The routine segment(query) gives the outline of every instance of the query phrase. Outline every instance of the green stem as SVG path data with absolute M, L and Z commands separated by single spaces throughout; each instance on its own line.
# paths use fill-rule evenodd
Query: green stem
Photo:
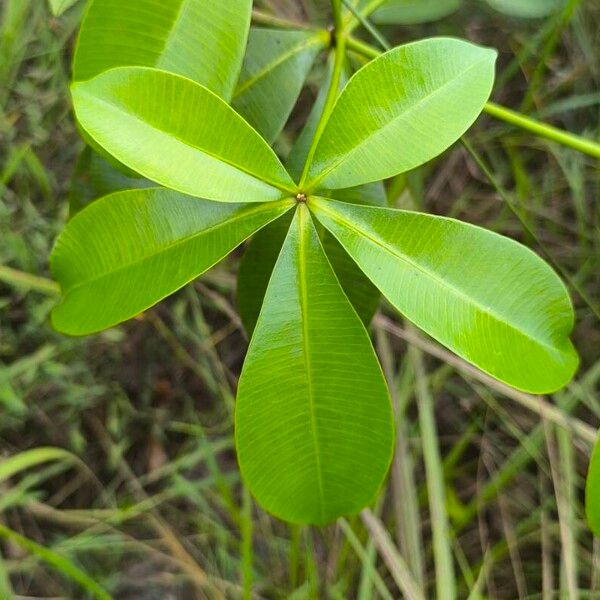
M 305 186 L 317 146 L 320 138 L 324 130 L 338 95 L 339 91 L 340 81 L 345 61 L 346 49 L 346 37 L 343 26 L 341 11 L 341 0 L 332 0 L 332 7 L 334 15 L 335 28 L 334 32 L 335 48 L 334 63 L 332 75 L 326 99 L 307 156 L 299 184 L 300 190 Z
M 548 124 L 544 123 L 492 102 L 488 102 L 482 111 L 498 120 L 508 123 L 535 135 L 596 158 L 600 158 L 600 144 L 577 135 L 570 133 Z M 356 38 L 350 36 L 347 40 L 347 48 L 361 54 L 367 58 L 374 59 L 382 54 L 378 49 Z
M 374 12 L 388 0 L 373 0 L 368 4 L 360 11 L 359 15 L 351 14 L 350 13 L 348 21 L 346 24 L 346 30 L 348 34 L 349 34 L 364 21 Z M 356 11 L 351 11 L 353 13 Z
M 594 142 L 573 134 L 564 131 L 558 128 L 525 116 L 517 112 L 489 101 L 484 108 L 484 112 L 493 117 L 542 137 L 596 158 L 600 158 L 600 144 Z
M 60 290 L 59 285 L 55 282 L 49 279 L 32 275 L 9 267 L 0 265 L 0 281 L 16 287 L 23 288 L 30 290 L 34 290 L 51 296 L 60 295 Z
M 256 9 L 252 9 L 252 21 L 256 24 L 262 25 L 275 28 L 295 30 L 301 29 L 302 30 L 307 30 L 318 29 L 304 23 L 286 19 Z

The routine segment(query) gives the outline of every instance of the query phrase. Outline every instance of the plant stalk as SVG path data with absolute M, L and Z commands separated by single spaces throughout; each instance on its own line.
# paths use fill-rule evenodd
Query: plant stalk
M 332 40 L 335 46 L 334 63 L 332 75 L 327 95 L 319 121 L 316 128 L 315 133 L 308 152 L 299 184 L 301 191 L 306 184 L 309 172 L 316 150 L 318 143 L 323 132 L 338 96 L 340 81 L 344 66 L 346 51 L 346 36 L 343 23 L 341 9 L 341 0 L 332 0 L 332 8 L 334 16 L 335 29 L 332 35 Z
M 57 283 L 49 279 L 29 274 L 6 266 L 0 265 L 0 281 L 16 287 L 40 292 L 52 296 L 60 295 L 60 289 Z

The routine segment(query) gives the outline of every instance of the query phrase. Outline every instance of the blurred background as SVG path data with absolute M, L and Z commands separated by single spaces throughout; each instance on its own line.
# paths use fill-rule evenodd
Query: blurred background
M 133 321 L 88 339 L 69 339 L 52 331 L 47 315 L 56 301 L 48 277 L 48 257 L 54 240 L 68 218 L 69 203 L 92 199 L 96 190 L 93 170 L 78 158 L 83 147 L 73 122 L 68 91 L 73 42 L 85 5 L 75 1 L 61 16 L 53 16 L 45 0 L 0 0 L 0 599 L 51 598 L 181 599 L 196 598 L 402 598 L 398 583 L 407 568 L 427 599 L 436 597 L 436 584 L 447 580 L 460 598 L 600 598 L 600 542 L 587 531 L 583 507 L 584 476 L 600 417 L 600 162 L 482 115 L 468 135 L 475 157 L 458 144 L 428 166 L 387 183 L 388 200 L 394 206 L 461 218 L 522 241 L 550 261 L 568 283 L 578 315 L 574 340 L 581 356 L 581 371 L 565 390 L 547 399 L 520 394 L 486 378 L 413 330 L 383 303 L 370 329 L 391 388 L 397 414 L 398 446 L 391 474 L 376 507 L 323 529 L 290 527 L 261 512 L 241 486 L 235 458 L 232 423 L 236 385 L 247 344 L 235 304 L 236 273 L 242 249 L 194 283 Z M 599 140 L 600 98 L 600 0 L 531 1 L 477 0 L 439 2 L 440 14 L 421 24 L 424 4 L 412 0 L 393 26 L 373 18 L 379 33 L 394 45 L 433 35 L 457 35 L 500 50 L 494 100 L 593 140 Z M 327 2 L 267 0 L 254 3 L 259 13 L 297 22 L 328 23 Z M 325 72 L 323 56 L 316 63 L 276 149 L 284 156 L 307 117 Z M 433 556 L 446 546 L 452 559 L 435 570 Z M 439 445 L 440 469 L 430 467 Z M 358 34 L 371 44 L 377 43 L 363 28 Z M 427 494 L 426 477 L 438 492 Z

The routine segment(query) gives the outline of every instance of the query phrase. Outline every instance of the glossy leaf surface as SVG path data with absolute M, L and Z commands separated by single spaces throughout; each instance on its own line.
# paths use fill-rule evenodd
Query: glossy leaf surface
M 199 200 L 170 191 L 156 188 L 148 190 L 134 190 L 117 193 L 98 200 L 76 215 L 67 225 L 58 239 L 51 257 L 52 273 L 61 286 L 63 298 L 53 312 L 52 317 L 54 328 L 72 335 L 84 335 L 105 329 L 136 315 L 183 286 L 218 262 L 254 232 L 285 212 L 294 204 L 290 200 L 258 205 L 217 203 Z
M 568 337 L 573 325 L 574 315 L 566 289 L 552 269 L 530 250 L 514 241 L 483 229 L 451 219 L 418 213 L 381 208 L 360 207 L 324 199 L 312 199 L 311 204 L 319 219 L 336 237 L 372 281 L 402 314 L 453 351 L 505 383 L 533 393 L 548 393 L 563 387 L 572 377 L 577 367 L 578 358 Z
M 283 188 L 293 189 L 293 182 L 275 154 L 262 138 L 225 102 L 207 89 L 185 78 L 154 69 L 135 67 L 124 67 L 109 71 L 89 81 L 72 85 L 72 93 L 77 119 L 90 136 L 122 163 L 148 178 L 172 189 L 195 196 L 223 202 L 258 202 L 281 199 Z
M 393 445 L 392 413 L 386 385 L 367 333 L 341 289 L 326 259 L 305 206 L 300 206 L 297 212 L 270 281 L 263 308 L 253 336 L 240 380 L 236 410 L 236 438 L 239 464 L 244 480 L 261 505 L 276 516 L 295 523 L 326 524 L 340 516 L 358 511 L 374 498 L 388 469 Z
M 122 66 L 139 66 L 154 67 L 191 78 L 229 101 L 240 71 L 249 31 L 252 0 L 230 0 L 223 2 L 207 0 L 93 0 L 82 23 L 74 59 L 73 72 L 75 82 L 87 80 L 109 69 Z
M 383 179 L 419 166 L 443 152 L 467 130 L 479 115 L 490 95 L 494 78 L 495 51 L 452 38 L 431 38 L 392 49 L 365 66 L 352 77 L 339 97 L 319 142 L 309 172 L 309 189 L 345 188 Z
M 559 10 L 566 4 L 566 0 L 485 0 L 488 4 L 498 11 L 513 17 L 526 18 L 541 18 L 549 15 Z
M 596 536 L 600 537 L 600 437 L 599 437 L 591 458 L 588 473 L 586 487 L 586 512 L 588 524 L 590 528 Z
M 461 4 L 461 0 L 388 0 L 372 15 L 372 19 L 375 23 L 388 24 L 417 24 L 435 21 L 451 14 L 457 10 Z
M 282 130 L 297 100 L 306 78 L 318 53 L 323 49 L 327 41 L 327 35 L 322 32 L 304 31 L 288 31 L 254 28 L 250 33 L 247 50 L 239 82 L 234 94 L 232 105 L 248 122 L 256 128 L 267 141 L 272 142 Z

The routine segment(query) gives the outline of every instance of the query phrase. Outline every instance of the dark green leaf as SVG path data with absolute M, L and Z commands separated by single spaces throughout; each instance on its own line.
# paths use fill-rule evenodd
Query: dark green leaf
M 271 143 L 283 128 L 295 104 L 316 56 L 326 46 L 328 36 L 325 32 L 301 31 L 286 31 L 266 29 L 251 29 L 248 45 L 241 76 L 233 98 L 233 107 Z

